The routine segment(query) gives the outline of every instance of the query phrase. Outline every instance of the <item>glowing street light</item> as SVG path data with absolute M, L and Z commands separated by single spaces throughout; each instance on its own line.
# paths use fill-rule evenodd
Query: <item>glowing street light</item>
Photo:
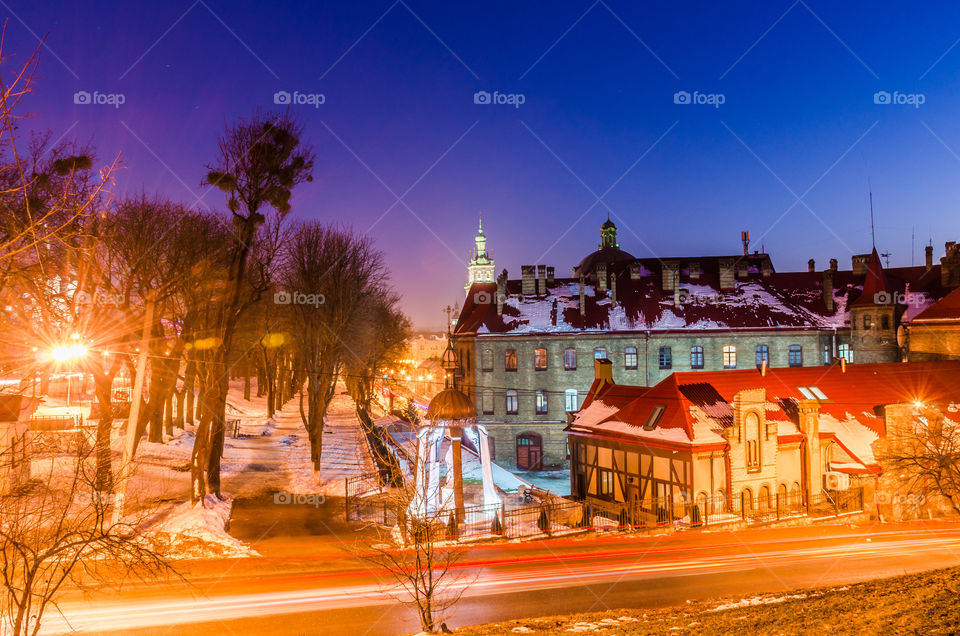
M 82 344 L 74 344 L 70 345 L 63 345 L 55 347 L 51 350 L 51 355 L 54 360 L 59 363 L 67 362 L 81 358 L 87 354 L 87 348 Z

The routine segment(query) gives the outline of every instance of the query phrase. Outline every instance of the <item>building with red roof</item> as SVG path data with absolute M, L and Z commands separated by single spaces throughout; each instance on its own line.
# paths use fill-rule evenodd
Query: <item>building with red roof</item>
M 570 277 L 559 277 L 552 266 L 523 266 L 520 280 L 510 280 L 505 269 L 492 281 L 488 273 L 478 279 L 472 269 L 470 286 L 454 331 L 465 389 L 476 403 L 479 421 L 489 429 L 499 463 L 522 470 L 565 466 L 568 459 L 565 428 L 568 414 L 579 409 L 593 379 L 593 359 L 611 359 L 623 384 L 651 387 L 675 372 L 755 369 L 765 362 L 769 368 L 822 367 L 838 358 L 857 363 L 901 361 L 897 338 L 899 325 L 946 295 L 960 283 L 960 259 L 934 264 L 931 248 L 926 266 L 885 268 L 877 251 L 852 256 L 850 269 L 840 269 L 835 259 L 821 272 L 812 260 L 806 272 L 776 272 L 770 254 L 743 249 L 743 255 L 636 258 L 618 243 L 616 225 L 608 219 L 601 228 L 599 248 L 578 261 Z
M 759 507 L 800 506 L 825 492 L 854 487 L 883 473 L 874 451 L 876 442 L 886 437 L 895 420 L 921 406 L 938 405 L 947 413 L 956 413 L 960 404 L 960 361 L 892 364 L 836 364 L 818 367 L 702 372 L 677 372 L 652 387 L 626 386 L 613 382 L 611 361 L 602 360 L 595 363 L 595 380 L 582 406 L 566 427 L 571 455 L 571 490 L 574 496 L 633 509 L 651 509 L 650 501 L 697 501 L 714 511 L 729 508 L 731 500 Z

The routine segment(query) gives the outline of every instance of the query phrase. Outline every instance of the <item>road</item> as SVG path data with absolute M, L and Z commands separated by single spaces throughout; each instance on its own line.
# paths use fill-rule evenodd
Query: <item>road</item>
M 540 541 L 476 545 L 468 550 L 457 573 L 471 582 L 448 625 L 455 626 L 524 617 L 623 607 L 648 607 L 681 604 L 690 599 L 783 591 L 806 586 L 834 585 L 960 564 L 960 524 L 916 522 L 867 526 L 827 525 L 790 528 L 684 532 L 675 534 L 556 538 Z M 297 510 L 281 532 L 256 545 L 263 558 L 191 564 L 190 585 L 136 586 L 114 595 L 101 594 L 96 603 L 67 598 L 61 607 L 73 627 L 85 633 L 171 636 L 205 634 L 320 634 L 357 636 L 419 632 L 413 611 L 399 604 L 381 587 L 384 576 L 342 549 L 359 537 L 320 511 Z M 45 625 L 44 634 L 65 631 L 66 625 L 52 615 Z M 246 530 L 256 533 L 255 522 Z

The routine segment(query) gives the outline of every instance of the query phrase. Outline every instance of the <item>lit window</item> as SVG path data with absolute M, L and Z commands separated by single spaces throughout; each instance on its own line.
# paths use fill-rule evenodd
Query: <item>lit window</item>
M 566 348 L 564 351 L 564 370 L 575 370 L 577 367 L 577 353 L 575 348 Z
M 838 349 L 839 357 L 843 359 L 848 363 L 853 363 L 853 353 L 851 349 L 849 344 L 839 344 Z
M 735 369 L 737 365 L 737 355 L 736 346 L 732 345 L 723 345 L 722 351 L 723 367 L 726 369 Z
M 802 345 L 790 345 L 788 352 L 788 363 L 790 367 L 798 367 L 803 366 Z
M 625 369 L 637 369 L 638 363 L 637 347 L 629 346 L 625 348 Z
M 547 393 L 543 390 L 537 390 L 535 395 L 536 401 L 536 414 L 545 414 L 548 412 Z
M 606 348 L 595 348 L 594 351 L 594 359 L 607 359 L 607 352 Z
M 672 368 L 672 348 L 667 346 L 668 347 L 660 347 L 658 353 L 658 365 L 660 369 L 668 369 Z
M 579 407 L 578 402 L 578 393 L 577 389 L 566 389 L 565 394 L 565 410 L 568 412 L 573 412 L 577 411 Z
M 769 365 L 769 345 L 756 345 L 756 365 L 758 369 L 762 367 L 764 360 Z
M 599 495 L 608 497 L 613 495 L 613 475 L 612 471 L 604 469 L 598 469 Z
M 516 349 L 507 349 L 505 352 L 505 371 L 517 371 L 518 360 L 517 353 Z
M 534 356 L 535 370 L 547 370 L 547 353 L 545 348 L 536 348 L 534 351 Z
M 644 430 L 654 430 L 662 417 L 665 410 L 665 405 L 656 405 L 654 408 L 644 426 Z
M 746 457 L 747 468 L 750 469 L 758 470 L 760 466 L 760 420 L 756 413 L 749 413 L 745 419 Z
M 692 369 L 703 369 L 704 365 L 703 346 L 691 346 L 690 355 L 691 360 L 690 364 Z
M 506 414 L 518 414 L 518 394 L 516 390 L 507 390 L 505 395 L 506 407 Z

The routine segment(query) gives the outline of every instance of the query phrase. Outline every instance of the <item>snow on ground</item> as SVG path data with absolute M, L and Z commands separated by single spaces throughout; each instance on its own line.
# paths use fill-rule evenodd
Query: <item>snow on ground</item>
M 707 611 L 715 612 L 751 606 L 781 603 L 790 600 L 807 598 L 808 594 L 796 594 L 790 595 L 786 595 L 771 597 L 758 596 L 744 598 L 733 602 L 722 604 Z
M 342 384 L 328 410 L 325 422 L 321 468 L 315 473 L 310 456 L 310 444 L 300 416 L 298 399 L 291 400 L 270 418 L 266 418 L 266 397 L 243 400 L 243 384 L 232 381 L 228 399 L 227 420 L 240 419 L 239 433 L 235 438 L 232 428 L 227 433 L 221 465 L 222 492 L 226 500 L 207 497 L 207 507 L 194 507 L 190 502 L 190 474 L 188 469 L 195 436 L 195 426 L 175 430 L 175 435 L 162 443 L 140 442 L 135 460 L 136 466 L 127 494 L 129 509 L 149 518 L 152 531 L 167 534 L 179 556 L 188 558 L 204 556 L 247 556 L 257 554 L 226 533 L 233 499 L 272 493 L 344 495 L 344 478 L 374 471 L 352 398 L 342 393 Z M 116 422 L 112 442 L 116 465 L 120 460 L 125 422 Z
M 233 502 L 232 496 L 222 500 L 208 494 L 203 505 L 199 504 L 194 505 L 187 501 L 175 505 L 163 507 L 159 512 L 142 525 L 153 538 L 167 547 L 170 554 L 177 558 L 187 558 L 208 557 L 215 554 L 225 557 L 259 556 L 257 552 L 242 542 L 229 535 L 227 531 Z

